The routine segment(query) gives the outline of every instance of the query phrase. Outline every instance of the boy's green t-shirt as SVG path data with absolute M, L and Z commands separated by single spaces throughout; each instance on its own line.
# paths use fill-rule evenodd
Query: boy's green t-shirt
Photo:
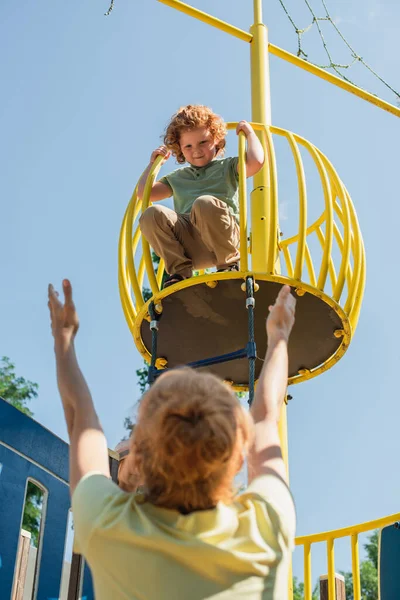
M 237 171 L 238 157 L 231 158 L 215 159 L 203 167 L 197 167 L 191 166 L 178 169 L 160 179 L 159 181 L 169 186 L 172 191 L 174 202 L 174 208 L 177 213 L 184 214 L 190 213 L 193 203 L 199 196 L 206 195 L 211 195 L 227 203 L 234 215 L 239 215 L 238 194 L 238 175 Z
M 256 478 L 242 495 L 237 496 L 230 505 L 220 503 L 213 509 L 183 515 L 176 511 L 155 506 L 145 501 L 142 493 L 129 494 L 120 490 L 115 483 L 100 474 L 92 473 L 85 476 L 76 487 L 72 500 L 76 551 L 82 553 L 90 566 L 93 577 L 96 600 L 282 600 L 287 600 L 290 557 L 294 545 L 295 511 L 290 491 L 281 479 L 271 474 Z

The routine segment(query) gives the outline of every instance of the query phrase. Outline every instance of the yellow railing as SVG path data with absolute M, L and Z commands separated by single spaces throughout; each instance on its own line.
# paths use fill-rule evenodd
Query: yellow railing
M 279 128 L 271 127 L 271 132 L 287 139 L 295 162 L 298 184 L 299 206 L 299 221 L 297 234 L 281 241 L 279 245 L 284 257 L 287 275 L 294 280 L 306 282 L 331 296 L 334 301 L 342 305 L 354 332 L 358 321 L 366 276 L 364 246 L 354 207 L 347 191 L 327 157 L 312 144 L 300 136 Z M 314 223 L 307 227 L 307 203 L 306 184 L 302 158 L 298 146 L 303 147 L 312 159 L 319 173 L 324 199 L 324 211 Z M 309 247 L 309 241 L 314 237 L 321 249 L 321 258 L 317 265 L 313 259 Z M 339 257 L 335 262 L 333 255 L 333 246 L 335 240 Z M 293 267 L 292 253 L 296 254 Z
M 245 134 L 239 134 L 239 183 L 240 233 L 240 275 L 251 273 L 257 278 L 285 282 L 296 288 L 299 296 L 307 292 L 320 297 L 340 313 L 348 323 L 346 334 L 339 330 L 335 336 L 347 335 L 348 342 L 358 320 L 365 282 L 365 258 L 362 238 L 353 204 L 346 189 L 326 156 L 312 144 L 298 135 L 277 127 L 267 127 L 253 122 L 254 129 L 258 132 L 265 151 L 266 187 L 261 192 L 266 200 L 263 204 L 265 215 L 257 211 L 252 214 L 252 201 L 247 201 L 245 170 Z M 119 244 L 119 286 L 122 305 L 128 325 L 142 354 L 148 358 L 138 338 L 138 328 L 134 326 L 136 317 L 142 309 L 141 319 L 145 316 L 143 286 L 150 287 L 153 296 L 159 297 L 171 293 L 171 288 L 161 293 L 164 265 L 162 260 L 155 272 L 148 241 L 141 235 L 138 218 L 149 205 L 150 192 L 159 170 L 162 158 L 158 157 L 152 167 L 145 186 L 143 198 L 139 200 L 136 188 L 130 201 L 123 220 Z M 297 232 L 292 236 L 280 241 L 278 221 L 278 171 L 273 136 L 278 136 L 286 140 L 293 159 L 296 172 L 298 196 L 298 219 Z M 323 212 L 313 223 L 309 224 L 306 179 L 302 153 L 306 152 L 313 162 L 318 173 L 323 193 Z M 208 282 L 228 274 L 203 274 L 195 282 Z M 266 273 L 252 271 L 252 261 L 268 265 Z M 193 278 L 176 284 L 176 289 L 195 283 Z M 237 123 L 228 123 L 229 130 L 236 128 Z M 282 258 L 278 269 L 277 258 L 280 252 Z M 287 161 L 281 172 L 288 172 Z M 260 256 L 267 260 L 257 260 Z M 140 253 L 140 240 L 143 248 Z
M 351 545 L 353 585 L 353 594 L 354 600 L 361 600 L 360 574 L 359 563 L 359 545 L 358 538 L 360 534 L 378 529 L 394 523 L 400 520 L 400 513 L 396 513 L 379 519 L 348 527 L 321 533 L 298 537 L 295 541 L 296 546 L 303 546 L 304 578 L 304 600 L 312 600 L 312 575 L 311 552 L 312 545 L 318 543 L 325 543 L 326 545 L 328 572 L 328 600 L 336 600 L 335 591 L 335 568 L 334 545 L 335 540 L 342 538 L 348 537 Z

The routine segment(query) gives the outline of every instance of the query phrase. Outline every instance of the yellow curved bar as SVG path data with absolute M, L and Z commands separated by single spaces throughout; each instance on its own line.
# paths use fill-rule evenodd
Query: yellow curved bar
M 334 236 L 336 240 L 339 250 L 343 256 L 344 248 L 344 241 L 340 231 L 336 222 L 334 222 L 333 226 L 334 232 Z M 348 262 L 347 266 L 345 280 L 346 278 L 346 283 L 349 285 L 352 279 L 352 268 L 350 262 Z
M 336 285 L 333 291 L 333 298 L 338 302 L 341 296 L 345 282 L 345 278 L 349 262 L 350 252 L 351 248 L 350 227 L 350 212 L 344 187 L 335 170 L 325 156 L 319 150 L 319 153 L 328 172 L 337 194 L 340 201 L 343 215 L 344 239 L 344 243 L 341 262 Z
M 156 177 L 163 161 L 164 160 L 162 156 L 157 156 L 151 168 L 145 184 L 142 201 L 142 212 L 143 214 L 150 204 L 150 197 L 152 188 Z M 149 243 L 142 235 L 142 247 L 145 264 L 150 287 L 153 295 L 157 293 L 159 290 L 152 260 Z
M 307 226 L 307 200 L 306 187 L 303 164 L 299 149 L 293 135 L 289 131 L 285 136 L 287 139 L 291 148 L 295 164 L 298 183 L 299 199 L 299 229 L 297 250 L 294 273 L 294 279 L 301 280 L 303 266 L 305 255 L 306 234 Z
M 327 540 L 327 551 L 328 573 L 328 600 L 336 600 L 335 577 L 335 572 L 334 549 L 334 540 L 335 539 L 331 538 Z
M 335 267 L 333 261 L 331 254 L 329 257 L 328 268 L 329 275 L 332 289 L 336 286 L 336 282 L 337 280 Z M 325 246 L 325 237 L 323 232 L 320 227 L 319 227 L 316 232 L 322 248 L 326 247 Z M 325 280 L 324 288 L 325 288 L 326 282 Z
M 333 200 L 331 188 L 328 176 L 325 168 L 314 145 L 303 138 L 295 135 L 295 139 L 308 150 L 313 159 L 319 173 L 324 196 L 325 208 L 325 213 L 324 211 L 326 233 L 323 247 L 323 253 L 317 285 L 318 289 L 322 290 L 324 289 L 328 273 L 329 265 L 329 260 L 331 256 L 333 237 Z
M 304 547 L 304 600 L 312 600 L 312 580 L 311 559 L 311 544 L 305 544 Z
M 165 263 L 163 259 L 160 259 L 160 260 L 157 271 L 157 284 L 159 288 L 160 289 L 161 289 L 162 281 L 165 269 Z
M 310 251 L 307 242 L 305 245 L 305 258 L 307 269 L 309 276 L 309 280 L 311 285 L 315 287 L 316 287 L 317 284 L 315 274 L 313 263 Z
M 268 176 L 270 189 L 269 194 L 269 225 L 268 244 L 267 267 L 267 272 L 273 274 L 275 273 L 275 256 L 277 244 L 278 224 L 278 183 L 276 161 L 274 146 L 270 128 L 262 127 L 266 144 L 268 163 Z
M 143 290 L 143 284 L 145 268 L 145 258 L 143 254 L 140 260 L 137 278 L 138 278 L 138 284 L 141 290 L 142 288 Z
M 338 274 L 336 285 L 332 295 L 335 301 L 338 302 L 342 294 L 343 288 L 345 283 L 345 279 L 349 262 L 351 246 L 350 245 L 351 241 L 350 234 L 350 217 L 349 208 L 347 204 L 347 199 L 345 194 L 343 185 L 334 169 L 325 156 L 320 151 L 320 155 L 328 172 L 341 204 L 344 219 L 343 226 L 343 231 L 344 235 L 342 257 Z
M 121 271 L 118 276 L 118 283 L 121 301 L 123 312 L 127 322 L 130 331 L 133 335 L 134 327 L 134 320 L 137 314 L 135 308 L 129 302 L 127 298 L 125 289 L 124 288 L 124 283 L 122 279 Z
M 353 588 L 353 596 L 354 600 L 361 600 L 360 572 L 359 569 L 359 555 L 358 534 L 352 534 L 351 537 L 352 561 Z
M 132 238 L 133 221 L 133 217 L 138 199 L 137 198 L 137 188 L 136 186 L 131 200 L 128 206 L 126 217 L 126 226 L 124 243 L 125 247 L 125 253 L 130 282 L 133 290 L 136 302 L 136 309 L 140 310 L 144 303 L 141 291 L 137 281 L 136 271 L 134 263 L 134 258 L 132 252 L 131 242 Z
M 136 316 L 136 310 L 132 302 L 129 292 L 130 285 L 125 268 L 126 260 L 124 240 L 124 236 L 126 229 L 126 212 L 125 214 L 118 246 L 119 262 L 118 281 L 120 296 L 124 314 L 131 332 L 133 332 L 133 320 Z
M 362 255 L 361 264 L 361 269 L 359 285 L 355 298 L 355 302 L 350 313 L 350 318 L 353 329 L 354 331 L 356 327 L 358 322 L 362 302 L 366 279 L 366 269 L 365 250 L 362 238 L 361 239 L 361 257 Z
M 350 312 L 351 307 L 354 306 L 356 296 L 360 286 L 360 282 L 362 267 L 362 238 L 359 227 L 358 221 L 353 204 L 346 189 L 346 194 L 349 207 L 353 236 L 353 252 L 354 258 L 353 263 L 354 265 L 352 282 L 348 293 L 348 297 L 344 307 L 346 312 Z
M 287 245 L 282 248 L 286 265 L 287 272 L 289 277 L 293 279 L 293 266 L 291 257 L 289 249 Z
M 141 234 L 139 226 L 136 227 L 135 233 L 132 238 L 132 228 L 133 224 L 132 221 L 128 221 L 128 224 L 126 238 L 126 246 L 127 264 L 129 276 L 136 303 L 136 307 L 139 312 L 144 303 L 141 287 L 139 284 L 134 261 L 135 252 L 139 242 Z
M 324 223 L 325 219 L 325 212 L 323 212 L 320 216 L 313 224 L 308 227 L 306 231 L 306 235 L 307 237 L 313 233 L 315 231 Z M 297 242 L 299 237 L 299 234 L 295 234 L 295 235 L 280 241 L 280 246 L 282 247 L 286 246 L 291 245 Z
M 240 231 L 240 270 L 246 272 L 248 268 L 247 241 L 247 199 L 246 176 L 246 137 L 244 133 L 240 131 L 239 136 L 239 170 L 238 168 L 239 176 L 239 211 L 240 217 L 239 221 Z

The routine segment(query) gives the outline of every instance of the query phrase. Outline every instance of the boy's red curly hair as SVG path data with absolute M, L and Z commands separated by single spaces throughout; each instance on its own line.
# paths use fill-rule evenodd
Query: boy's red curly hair
M 156 505 L 177 510 L 185 514 L 214 507 L 220 501 L 230 503 L 234 495 L 233 480 L 243 461 L 244 454 L 250 442 L 251 421 L 231 389 L 214 375 L 183 368 L 163 374 L 145 394 L 141 403 L 137 422 L 133 435 L 131 450 L 137 472 L 145 490 L 146 500 Z
M 186 162 L 180 146 L 180 138 L 182 131 L 191 130 L 202 127 L 206 127 L 210 132 L 216 144 L 217 154 L 222 154 L 226 144 L 227 127 L 222 117 L 214 113 L 211 108 L 203 105 L 189 105 L 180 108 L 178 112 L 174 114 L 166 130 L 164 138 L 164 144 L 171 152 L 173 156 L 175 156 L 178 163 L 182 164 Z

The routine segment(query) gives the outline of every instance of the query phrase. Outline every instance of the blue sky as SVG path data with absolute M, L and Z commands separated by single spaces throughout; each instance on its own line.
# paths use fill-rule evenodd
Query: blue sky
M 1 333 L 0 354 L 9 356 L 16 364 L 18 373 L 40 384 L 40 396 L 31 405 L 37 419 L 60 437 L 67 438 L 56 385 L 46 297 L 47 282 L 59 285 L 65 275 L 72 280 L 81 323 L 77 349 L 111 447 L 123 436 L 123 419 L 130 412 L 138 396 L 135 371 L 142 364 L 122 315 L 117 284 L 117 243 L 123 214 L 133 189 L 172 112 L 186 103 L 205 103 L 231 121 L 251 118 L 249 86 L 249 46 L 152 0 L 140 3 L 117 0 L 112 15 L 106 19 L 107 2 L 85 0 L 65 3 L 46 0 L 35 2 L 2 2 L 0 32 L 2 97 L 0 105 L 0 141 L 2 232 L 0 240 L 2 289 L 0 299 Z M 353 198 L 366 245 L 368 273 L 365 297 L 357 333 L 344 359 L 328 373 L 292 389 L 294 398 L 289 408 L 290 477 L 298 512 L 298 535 L 365 521 L 399 511 L 400 480 L 394 476 L 398 446 L 399 401 L 397 392 L 398 344 L 398 316 L 399 126 L 398 119 L 271 56 L 272 124 L 292 130 L 310 140 L 330 158 Z M 358 53 L 396 88 L 400 88 L 398 46 L 400 7 L 394 0 L 330 0 L 330 13 Z M 247 30 L 252 22 L 252 3 L 239 0 L 197 0 L 194 5 Z M 296 36 L 277 0 L 264 2 L 264 20 L 269 25 L 270 42 L 296 53 Z M 357 65 L 352 72 L 356 82 L 393 103 L 394 95 Z M 326 63 L 314 30 L 303 38 L 311 60 Z M 326 30 L 327 41 L 338 62 L 352 62 L 340 40 Z M 311 20 L 304 4 L 287 0 L 287 7 L 302 28 Z M 283 220 L 290 220 L 295 200 L 288 193 L 281 199 Z M 350 553 L 339 544 L 337 568 L 348 567 Z M 316 556 L 314 575 L 326 570 L 322 553 Z M 321 5 L 315 0 L 312 6 L 321 15 Z M 301 562 L 295 561 L 295 572 L 299 574 Z

